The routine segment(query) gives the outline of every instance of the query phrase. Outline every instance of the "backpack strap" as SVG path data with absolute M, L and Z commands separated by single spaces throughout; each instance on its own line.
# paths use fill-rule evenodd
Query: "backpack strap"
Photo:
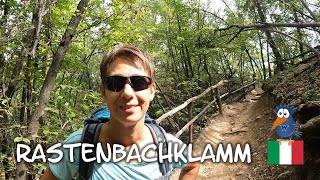
M 81 142 L 83 143 L 87 143 L 92 144 L 95 146 L 91 148 L 93 153 L 87 154 L 87 158 L 90 158 L 95 157 L 96 151 L 96 146 L 98 142 L 101 128 L 104 123 L 90 123 L 92 124 L 87 124 L 84 128 L 82 135 Z M 90 162 L 84 162 L 82 158 L 79 158 L 79 179 L 82 180 L 90 180 L 93 172 L 94 161 Z M 81 147 L 80 149 L 80 156 L 81 154 Z
M 158 147 L 159 143 L 163 143 L 163 147 L 162 151 L 164 155 L 168 154 L 168 143 L 165 136 L 165 132 L 161 127 L 156 124 L 151 123 L 149 124 L 145 123 L 145 124 L 151 131 L 152 135 L 157 147 Z M 167 158 L 163 160 L 163 163 L 160 163 L 159 158 L 159 149 L 157 149 L 158 158 L 158 162 L 160 169 L 161 172 L 163 176 L 166 176 L 168 172 L 170 172 L 169 162 Z

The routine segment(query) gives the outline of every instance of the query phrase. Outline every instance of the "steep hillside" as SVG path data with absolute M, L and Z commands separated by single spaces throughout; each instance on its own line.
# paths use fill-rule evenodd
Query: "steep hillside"
M 305 143 L 305 164 L 302 166 L 296 166 L 296 172 L 300 179 L 320 179 L 320 138 L 320 58 L 316 55 L 312 55 L 295 66 L 278 74 L 264 82 L 264 90 L 271 92 L 277 101 L 277 103 L 288 103 L 293 105 L 297 108 L 297 112 L 295 114 L 295 119 L 300 125 L 300 129 L 303 133 L 302 137 Z

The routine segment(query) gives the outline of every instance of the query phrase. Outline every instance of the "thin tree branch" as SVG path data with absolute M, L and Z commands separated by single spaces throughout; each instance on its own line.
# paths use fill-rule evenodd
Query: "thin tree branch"
M 307 47 L 312 51 L 318 55 L 319 56 L 320 56 L 320 52 L 312 47 L 312 46 L 309 45 L 304 42 L 301 41 L 289 35 L 277 30 L 269 29 L 269 31 L 277 33 L 283 35 L 292 39 L 302 44 Z
M 306 17 L 310 19 L 314 19 L 312 17 L 306 14 L 301 11 L 296 7 L 295 6 L 293 3 L 289 2 L 288 3 L 283 1 L 284 0 L 280 0 L 280 2 L 281 2 L 290 8 L 292 8 L 292 10 L 293 10 L 301 14 L 301 15 Z
M 228 44 L 234 40 L 244 29 L 245 28 L 240 28 L 238 32 L 226 43 Z
M 244 28 L 242 29 L 251 28 L 255 28 L 260 29 L 274 27 L 296 27 L 300 28 L 313 27 L 320 27 L 320 22 L 314 22 L 310 23 L 261 23 L 257 24 L 245 25 L 233 24 L 229 26 L 224 28 L 220 28 L 214 31 L 221 31 L 228 30 L 232 28 Z
M 318 19 L 315 14 L 311 11 L 307 4 L 304 0 L 301 0 L 301 2 L 306 9 L 312 17 L 314 21 L 318 21 Z
M 211 15 L 225 22 L 225 20 L 217 15 L 209 11 L 203 9 L 202 11 Z

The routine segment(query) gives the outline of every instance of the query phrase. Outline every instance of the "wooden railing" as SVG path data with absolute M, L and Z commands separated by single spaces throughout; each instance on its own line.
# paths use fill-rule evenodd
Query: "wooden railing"
M 189 143 L 193 143 L 193 126 L 194 122 L 200 118 L 203 114 L 207 112 L 212 105 L 216 102 L 218 107 L 219 112 L 222 116 L 223 115 L 222 104 L 222 98 L 226 97 L 226 96 L 235 94 L 241 91 L 243 91 L 242 92 L 245 98 L 245 92 L 246 94 L 245 88 L 247 88 L 251 86 L 256 84 L 256 81 L 253 82 L 245 85 L 242 85 L 240 88 L 230 92 L 220 95 L 219 88 L 224 86 L 225 85 L 230 82 L 227 80 L 223 80 L 218 83 L 208 88 L 198 96 L 195 96 L 189 99 L 182 104 L 173 109 L 159 117 L 156 121 L 158 124 L 162 122 L 168 117 L 173 115 L 179 111 L 187 107 L 188 107 L 188 119 L 189 117 L 188 123 L 175 134 L 175 137 L 179 138 L 180 137 L 182 133 L 189 129 Z M 209 92 L 213 92 L 215 95 L 214 99 L 205 106 L 199 114 L 192 118 L 193 104 L 193 102 L 203 97 L 209 93 Z

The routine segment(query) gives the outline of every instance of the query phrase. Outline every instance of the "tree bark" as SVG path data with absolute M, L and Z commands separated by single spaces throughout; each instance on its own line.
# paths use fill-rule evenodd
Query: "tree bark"
M 269 43 L 275 57 L 276 61 L 276 71 L 280 71 L 284 70 L 284 66 L 283 64 L 281 55 L 275 42 L 272 36 L 271 35 L 270 31 L 268 29 L 264 29 L 264 31 L 266 35 L 268 42 Z M 254 1 L 257 9 L 260 20 L 262 23 L 266 23 L 266 18 L 259 0 L 256 0 Z
M 172 45 L 170 40 L 168 37 L 167 41 L 168 49 L 172 62 L 171 60 L 171 64 L 173 71 L 174 73 L 175 71 L 176 76 L 174 76 L 174 77 L 176 81 L 174 82 L 179 82 L 180 80 L 180 74 L 178 69 L 177 66 L 176 57 L 175 59 L 174 51 L 172 47 Z M 170 22 L 169 25 L 170 27 Z
M 297 35 L 299 40 L 302 41 L 303 37 L 301 30 L 302 29 L 298 27 L 296 28 L 297 32 Z M 299 47 L 300 54 L 303 54 L 304 53 L 303 48 L 303 44 L 297 42 Z M 294 16 L 294 21 L 297 23 L 299 23 L 299 20 L 296 12 L 293 12 Z M 294 64 L 293 58 L 292 61 Z M 303 55 L 301 58 L 303 59 Z
M 263 79 L 266 80 L 266 70 L 264 57 L 263 52 L 263 46 L 260 33 L 258 31 L 259 44 L 260 48 L 260 52 L 261 58 L 263 69 Z
M 270 61 L 269 47 L 269 45 L 267 42 L 267 57 L 268 67 L 268 71 L 269 79 L 272 75 Z
M 29 135 L 28 134 L 29 139 L 32 139 L 32 135 L 37 134 L 39 127 L 39 118 L 43 115 L 43 111 L 47 105 L 49 98 L 51 92 L 53 88 L 54 82 L 57 76 L 59 70 L 63 62 L 67 49 L 71 42 L 71 41 L 75 34 L 77 28 L 82 16 L 85 12 L 85 8 L 88 4 L 90 0 L 80 0 L 74 15 L 73 15 L 65 32 L 61 40 L 58 48 L 54 55 L 53 60 L 47 74 L 40 92 L 38 103 L 38 105 L 35 110 L 31 119 L 28 129 Z M 26 162 L 17 163 L 16 180 L 25 180 L 27 174 L 28 168 Z
M 213 80 L 212 82 L 212 77 L 208 67 L 206 55 L 204 54 L 203 54 L 204 68 L 208 76 L 209 86 L 212 86 Z
M 23 61 L 25 53 L 25 49 L 23 47 L 20 51 L 20 53 L 15 65 L 15 66 L 12 72 L 11 81 L 9 85 L 8 84 L 8 88 L 5 93 L 5 96 L 10 99 L 12 98 L 16 88 L 16 83 L 17 85 L 18 78 L 22 69 Z M 9 106 L 11 101 L 9 99 Z
M 187 59 L 185 55 L 183 43 L 182 45 L 181 43 L 180 48 L 180 52 L 181 58 L 183 62 L 182 63 L 184 68 L 185 76 L 188 80 L 190 78 L 188 66 L 187 62 L 186 58 Z
M 254 68 L 253 61 L 253 59 L 250 54 L 247 48 L 245 48 L 245 50 L 250 60 L 251 67 L 253 71 L 253 81 L 257 80 L 256 79 L 256 72 Z
M 223 54 L 226 64 L 227 67 L 225 68 L 227 68 L 229 72 L 227 76 L 229 80 L 230 79 L 231 79 L 234 73 L 234 71 L 233 71 L 229 61 L 227 57 L 223 51 Z
M 189 69 L 191 73 L 191 75 L 190 79 L 194 77 L 194 73 L 191 61 L 191 58 L 188 47 L 185 45 L 184 45 L 186 53 L 186 58 L 188 59 L 186 59 L 188 63 Z

